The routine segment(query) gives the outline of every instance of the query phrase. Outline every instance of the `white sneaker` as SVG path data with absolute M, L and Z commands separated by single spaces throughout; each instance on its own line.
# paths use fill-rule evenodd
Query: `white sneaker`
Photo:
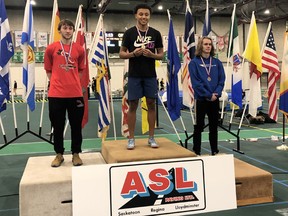
M 135 147 L 135 140 L 133 137 L 132 139 L 128 139 L 127 149 L 130 150 L 134 149 Z
M 285 150 L 283 151 L 288 150 L 288 146 L 283 144 L 282 145 L 275 148 L 278 150 Z
M 156 142 L 154 138 L 152 137 L 151 136 L 148 140 L 148 145 L 150 145 L 150 147 L 154 148 L 158 148 L 159 146 Z

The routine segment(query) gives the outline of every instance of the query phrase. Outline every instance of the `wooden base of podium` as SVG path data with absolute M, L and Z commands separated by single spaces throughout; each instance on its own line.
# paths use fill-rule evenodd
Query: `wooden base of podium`
M 151 148 L 148 144 L 148 139 L 135 139 L 135 148 L 132 150 L 127 150 L 126 145 L 127 147 L 127 140 L 106 141 L 102 144 L 102 148 L 101 152 L 104 159 L 107 163 L 115 163 L 128 162 L 139 161 L 156 160 L 176 158 L 192 157 L 196 157 L 195 153 L 173 142 L 166 138 L 156 138 L 156 142 L 159 144 L 159 148 Z

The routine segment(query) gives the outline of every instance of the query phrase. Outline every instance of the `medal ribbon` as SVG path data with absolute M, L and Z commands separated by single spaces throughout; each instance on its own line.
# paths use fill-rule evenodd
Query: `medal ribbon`
M 206 72 L 208 76 L 208 80 L 209 78 L 211 81 L 210 73 L 211 71 L 212 59 L 210 56 L 209 70 L 208 70 L 204 61 L 201 55 L 200 57 L 202 62 L 205 67 Z
M 62 49 L 64 53 L 64 57 L 66 62 L 66 67 L 68 67 L 68 59 L 70 58 L 72 49 L 72 43 L 71 41 L 68 55 L 67 57 L 66 54 L 62 41 L 60 39 L 60 42 Z
M 138 34 L 141 39 L 142 44 L 143 42 L 142 46 L 146 46 L 144 44 L 145 37 L 146 38 L 147 33 L 149 29 L 149 26 L 148 26 L 146 31 L 145 32 L 144 39 L 143 36 L 141 34 L 139 29 L 137 25 L 136 26 L 136 27 Z

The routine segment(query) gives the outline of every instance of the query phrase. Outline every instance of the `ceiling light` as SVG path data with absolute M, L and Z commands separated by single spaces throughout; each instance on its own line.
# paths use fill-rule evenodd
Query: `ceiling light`
M 158 10 L 163 10 L 163 6 L 161 5 L 159 5 L 158 8 Z
M 32 5 L 36 5 L 36 2 L 33 0 L 31 0 L 30 3 Z
M 214 8 L 214 12 L 217 12 L 217 8 Z
M 270 14 L 270 10 L 268 9 L 267 8 L 264 12 L 264 14 Z

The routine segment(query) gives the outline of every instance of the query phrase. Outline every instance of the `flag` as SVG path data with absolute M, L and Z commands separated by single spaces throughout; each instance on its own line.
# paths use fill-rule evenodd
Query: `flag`
M 263 69 L 267 69 L 268 71 L 268 113 L 270 118 L 276 121 L 278 120 L 277 96 L 276 85 L 277 82 L 280 78 L 280 72 L 278 63 L 278 59 L 272 30 L 271 22 L 270 21 L 267 31 L 267 39 L 268 40 L 264 41 L 264 49 L 262 55 L 262 65 Z
M 206 0 L 206 7 L 205 18 L 204 23 L 202 36 L 211 36 L 211 23 L 209 9 L 209 4 L 208 0 Z
M 128 112 L 129 108 L 128 99 L 128 75 L 129 65 L 129 61 L 127 58 L 124 62 L 124 66 L 123 83 L 123 87 L 122 104 L 122 118 L 121 131 L 123 136 L 128 138 L 129 137 L 128 122 Z
M 193 19 L 190 7 L 189 8 L 189 3 L 187 0 L 187 4 L 185 16 L 185 20 L 184 41 L 184 57 L 183 61 L 182 80 L 183 100 L 183 105 L 188 106 L 186 107 L 192 108 L 194 103 L 194 91 L 193 91 L 191 79 L 190 74 L 188 70 L 188 66 L 190 62 L 194 57 L 195 53 L 195 36 L 194 32 Z
M 82 129 L 87 124 L 88 120 L 88 105 L 89 107 L 88 100 L 88 92 L 87 88 L 89 87 L 89 70 L 88 55 L 86 51 L 87 49 L 86 45 L 85 30 L 84 19 L 82 15 L 82 5 L 80 5 L 79 8 L 77 18 L 75 24 L 76 28 L 76 32 L 75 30 L 73 41 L 81 45 L 83 48 L 85 52 L 86 60 L 85 59 L 86 67 L 82 72 L 81 83 L 82 89 L 84 89 L 83 93 L 84 103 L 85 104 L 84 109 L 84 113 L 82 121 Z
M 9 22 L 7 16 L 4 0 L 0 0 L 0 33 L 1 37 L 0 58 L 0 112 L 1 112 L 6 109 L 6 101 L 10 99 L 9 92 L 9 62 L 11 58 L 14 54 L 14 50 L 10 31 Z
M 23 53 L 23 90 L 24 88 L 23 97 L 24 101 L 26 102 L 32 112 L 35 108 L 35 63 L 34 42 L 33 17 L 32 6 L 30 3 L 30 0 L 27 0 L 25 8 L 24 19 L 22 33 L 21 41 Z
M 178 73 L 181 67 L 181 64 L 180 59 L 178 53 L 175 37 L 172 20 L 170 17 L 169 24 L 168 42 L 167 57 L 167 78 L 168 76 L 167 85 L 167 104 L 168 112 L 172 121 L 173 121 L 177 120 L 180 116 L 180 107 L 179 99 L 178 78 Z
M 105 141 L 111 120 L 109 95 L 110 95 L 109 87 L 110 71 L 109 72 L 108 56 L 105 33 L 103 26 L 103 15 L 101 14 L 96 28 L 95 35 L 93 41 L 97 44 L 92 44 L 92 57 L 91 62 L 95 65 L 97 69 L 96 86 L 96 90 L 99 96 L 98 122 L 98 135 Z
M 285 33 L 284 46 L 283 55 L 281 71 L 280 86 L 280 96 L 279 105 L 279 109 L 285 116 L 287 120 L 288 116 L 288 32 Z
M 236 15 L 236 4 L 234 4 L 234 9 L 232 13 L 229 37 L 229 47 L 227 51 L 228 51 L 228 59 L 232 66 L 233 64 L 232 76 L 231 97 L 231 101 L 241 109 L 242 109 L 242 73 L 241 66 L 242 60 L 240 54 L 239 36 L 238 33 L 238 23 Z
M 60 13 L 59 13 L 57 0 L 54 0 L 52 16 L 51 25 L 50 35 L 49 42 L 50 44 L 61 39 L 61 36 L 58 30 L 58 25 L 60 22 Z
M 253 11 L 247 39 L 246 47 L 242 56 L 250 62 L 250 71 L 249 92 L 248 96 L 249 108 L 249 114 L 255 117 L 257 114 L 257 108 L 261 106 L 262 106 L 261 90 L 260 83 L 260 79 L 259 79 L 262 73 L 262 63 L 260 51 L 259 41 L 258 34 L 255 17 L 254 13 Z
M 148 116 L 148 109 L 146 99 L 146 97 L 142 97 L 141 101 L 142 119 L 142 134 L 144 134 L 149 131 Z

